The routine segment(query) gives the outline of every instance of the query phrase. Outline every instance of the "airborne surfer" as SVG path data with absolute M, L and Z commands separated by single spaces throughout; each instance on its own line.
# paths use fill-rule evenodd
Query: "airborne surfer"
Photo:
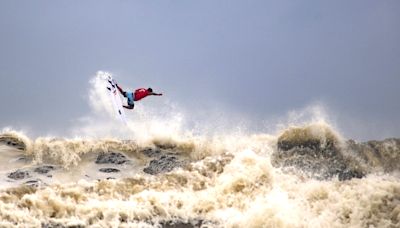
M 157 93 L 153 92 L 152 88 L 144 89 L 146 88 L 140 88 L 136 90 L 134 91 L 136 92 L 127 92 L 122 89 L 118 84 L 115 84 L 121 94 L 126 98 L 127 98 L 127 104 L 129 105 L 123 105 L 124 108 L 129 109 L 134 109 L 134 101 L 138 101 L 146 97 L 151 95 L 158 96 L 162 96 L 162 93 Z

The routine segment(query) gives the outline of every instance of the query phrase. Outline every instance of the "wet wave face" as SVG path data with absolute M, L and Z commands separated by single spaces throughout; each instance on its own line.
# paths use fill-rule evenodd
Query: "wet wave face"
M 390 139 L 360 143 L 352 140 L 345 140 L 327 124 L 312 123 L 302 126 L 288 127 L 276 135 L 258 134 L 243 134 L 216 136 L 153 137 L 146 141 L 122 140 L 115 138 L 92 139 L 80 138 L 71 139 L 46 137 L 31 139 L 21 133 L 9 130 L 0 134 L 0 171 L 2 186 L 0 193 L 0 227 L 7 227 L 219 227 L 400 227 L 400 139 Z

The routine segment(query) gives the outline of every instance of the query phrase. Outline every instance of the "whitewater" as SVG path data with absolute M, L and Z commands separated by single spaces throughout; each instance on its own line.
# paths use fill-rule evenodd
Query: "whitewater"
M 344 138 L 340 132 L 318 109 L 314 109 L 307 120 L 292 120 L 282 123 L 272 132 L 252 132 L 236 126 L 214 125 L 183 127 L 185 117 L 171 104 L 163 116 L 152 115 L 156 112 L 138 103 L 126 127 L 113 118 L 114 113 L 104 88 L 104 79 L 109 73 L 100 71 L 90 82 L 89 101 L 92 112 L 78 120 L 72 130 L 74 137 L 29 137 L 27 133 L 5 127 L 0 133 L 0 227 L 400 227 L 400 139 L 392 138 L 379 141 L 359 142 Z

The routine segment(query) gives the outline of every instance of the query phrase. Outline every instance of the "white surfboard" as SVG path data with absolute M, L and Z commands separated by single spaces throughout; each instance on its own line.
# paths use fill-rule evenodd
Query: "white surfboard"
M 106 88 L 111 100 L 112 101 L 114 110 L 115 110 L 116 116 L 119 119 L 124 123 L 126 124 L 127 123 L 126 116 L 123 109 L 122 102 L 120 97 L 119 92 L 116 86 L 116 84 L 112 76 L 109 76 L 105 79 L 107 80 L 107 84 Z

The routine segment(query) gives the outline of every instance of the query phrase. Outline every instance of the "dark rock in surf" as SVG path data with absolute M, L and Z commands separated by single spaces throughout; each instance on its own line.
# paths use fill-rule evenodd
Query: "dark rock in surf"
M 364 177 L 364 174 L 358 171 L 352 170 L 345 170 L 347 171 L 343 171 L 338 174 L 338 179 L 341 181 L 352 180 L 350 179 L 356 178 L 360 178 Z
M 153 158 L 153 157 L 157 157 L 161 155 L 161 150 L 157 149 L 149 148 L 147 148 L 141 151 L 141 152 L 148 157 Z
M 5 133 L 5 134 L 0 135 L 0 144 L 3 144 L 8 146 L 13 147 L 19 150 L 26 150 L 27 146 L 26 147 L 26 142 L 22 139 L 12 134 Z
M 202 226 L 204 222 L 203 220 L 195 220 L 187 222 L 177 221 L 166 221 L 160 222 L 161 227 L 164 228 L 198 228 L 202 227 Z
M 170 155 L 164 155 L 151 161 L 150 162 L 148 166 L 143 170 L 144 172 L 149 174 L 154 175 L 161 173 L 169 172 L 173 170 L 174 168 L 182 166 L 183 162 L 178 159 L 177 157 Z
M 16 180 L 20 180 L 30 177 L 30 173 L 28 171 L 22 170 L 18 170 L 14 172 L 13 172 L 8 175 L 8 178 Z
M 43 223 L 41 224 L 41 228 L 65 228 L 65 226 L 61 225 L 63 224 L 51 222 L 49 223 Z
M 25 185 L 36 188 L 44 184 L 43 183 L 40 179 L 36 179 L 34 180 L 30 180 L 24 183 Z
M 121 153 L 112 152 L 110 153 L 100 153 L 97 158 L 95 163 L 98 164 L 123 164 L 129 162 L 129 161 L 125 155 Z
M 103 168 L 99 169 L 100 172 L 109 173 L 115 173 L 120 172 L 120 170 L 113 168 Z
M 80 224 L 76 225 L 74 225 L 70 226 L 72 225 L 65 226 L 60 223 L 52 222 L 48 222 L 50 223 L 43 223 L 41 224 L 41 228 L 68 228 L 66 227 L 71 228 L 83 228 L 87 226 L 85 225 L 78 225 Z
M 50 165 L 46 165 L 44 166 L 38 167 L 34 169 L 34 172 L 41 174 L 46 174 L 51 171 L 55 169 L 55 167 Z
M 342 149 L 339 145 L 339 141 L 330 129 L 325 129 L 320 126 L 311 126 L 301 128 L 293 128 L 286 131 L 279 137 L 277 145 L 279 150 L 273 154 L 273 165 L 276 166 L 288 168 L 294 168 L 308 176 L 320 180 L 324 180 L 338 176 L 339 180 L 348 180 L 352 178 L 362 178 L 364 175 L 362 171 L 352 168 L 347 159 L 342 155 Z
M 400 139 L 390 138 L 380 141 L 373 140 L 366 142 L 359 143 L 352 140 L 346 141 L 346 149 L 354 154 L 358 159 L 362 161 L 369 170 L 381 172 L 382 171 L 386 172 L 399 171 L 400 169 Z

